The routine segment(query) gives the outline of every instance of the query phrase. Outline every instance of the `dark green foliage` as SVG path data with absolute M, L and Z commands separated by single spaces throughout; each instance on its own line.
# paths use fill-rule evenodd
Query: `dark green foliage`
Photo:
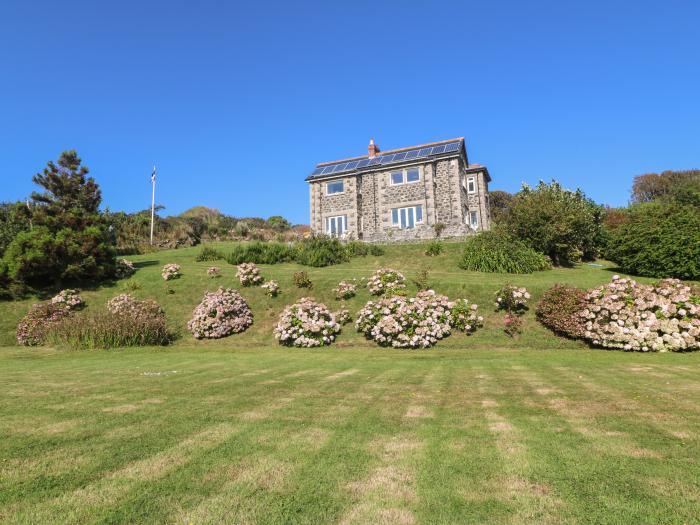
M 654 277 L 673 277 L 683 279 L 700 279 L 700 208 L 691 205 L 667 204 L 660 202 L 635 205 L 629 208 L 627 220 L 610 233 L 610 239 L 605 257 L 618 264 L 623 272 L 636 275 Z
M 498 224 L 503 222 L 504 217 L 508 214 L 514 198 L 514 195 L 505 191 L 496 190 L 488 192 L 488 199 L 490 211 L 490 216 L 492 224 Z
M 467 270 L 494 273 L 511 273 L 520 274 L 549 269 L 550 264 L 547 258 L 526 245 L 520 241 L 500 232 L 493 231 L 481 233 L 466 240 L 463 256 L 460 262 L 460 267 Z
M 225 257 L 220 252 L 213 248 L 209 246 L 204 246 L 196 257 L 195 259 L 197 262 L 214 261 L 223 259 Z
M 360 241 L 350 241 L 345 244 L 345 247 L 349 257 L 361 256 L 362 257 L 370 255 L 375 256 L 380 256 L 384 255 L 385 251 L 381 245 L 365 243 Z
M 556 333 L 571 338 L 578 338 L 582 336 L 584 331 L 583 324 L 579 314 L 585 307 L 586 303 L 585 299 L 586 291 L 571 285 L 563 284 L 556 284 L 545 292 L 537 304 L 536 309 L 536 316 L 539 322 Z
M 282 231 L 290 229 L 291 225 L 288 220 L 281 216 L 277 215 L 278 216 L 272 216 L 267 219 L 267 225 L 271 228 L 277 231 Z
M 439 255 L 443 252 L 444 248 L 443 244 L 439 240 L 434 240 L 429 243 L 425 253 L 428 256 L 435 256 Z
M 13 203 L 0 203 L 0 258 L 3 255 L 6 249 L 19 232 L 30 230 L 32 222 L 31 211 L 27 203 L 21 202 Z
M 305 266 L 322 267 L 337 264 L 349 261 L 350 257 L 344 245 L 338 239 L 322 236 L 315 236 L 297 243 L 294 248 L 294 261 Z
M 412 280 L 415 285 L 419 291 L 427 290 L 430 288 L 429 283 L 429 268 L 423 267 L 418 270 L 415 277 Z
M 594 258 L 597 252 L 596 242 L 599 234 L 603 209 L 588 199 L 581 190 L 572 191 L 566 190 L 554 180 L 550 185 L 541 181 L 534 189 L 526 186 L 514 197 L 507 214 L 503 217 L 501 227 L 512 236 L 522 241 L 535 250 L 548 256 L 554 264 L 568 266 L 582 259 L 586 260 Z
M 247 262 L 259 264 L 274 264 L 293 261 L 294 256 L 294 252 L 289 246 L 279 243 L 269 243 L 257 241 L 237 244 L 234 248 L 224 259 L 230 264 L 235 265 Z
M 300 271 L 293 274 L 293 284 L 298 288 L 305 288 L 310 289 L 314 286 L 308 275 L 307 271 Z

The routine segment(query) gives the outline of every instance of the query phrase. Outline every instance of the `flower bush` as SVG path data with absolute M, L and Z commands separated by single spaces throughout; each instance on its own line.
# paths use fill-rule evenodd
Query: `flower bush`
M 26 346 L 33 346 L 40 345 L 44 342 L 50 331 L 54 328 L 64 319 L 71 315 L 71 310 L 63 304 L 50 302 L 48 303 L 40 303 L 32 305 L 29 311 L 19 322 L 16 329 L 16 339 L 19 345 Z
M 280 292 L 280 288 L 278 282 L 274 280 L 271 280 L 262 285 L 262 287 L 265 291 L 266 295 L 270 297 L 276 297 Z
M 332 314 L 335 316 L 336 322 L 342 326 L 352 322 L 352 318 L 350 313 L 346 308 L 342 308 Z
M 255 263 L 242 263 L 237 266 L 237 271 L 236 275 L 243 286 L 253 286 L 261 284 L 263 282 L 263 278 L 260 274 L 260 270 Z
M 380 268 L 367 280 L 367 288 L 372 295 L 383 295 L 385 296 L 396 295 L 403 292 L 406 287 L 404 275 L 397 271 L 390 268 Z
M 134 265 L 131 261 L 124 259 L 120 259 L 116 261 L 115 276 L 118 279 L 122 279 L 127 278 L 134 274 L 137 271 Z
M 207 268 L 207 275 L 211 278 L 217 278 L 221 276 L 221 271 L 219 267 L 214 266 Z
M 495 303 L 497 310 L 505 310 L 506 312 L 520 314 L 528 309 L 527 302 L 531 297 L 528 291 L 523 287 L 517 287 L 511 284 L 507 284 L 495 293 L 496 299 Z
M 51 299 L 51 303 L 55 305 L 62 306 L 70 310 L 78 309 L 86 305 L 85 303 L 77 290 L 73 289 L 65 289 Z
M 415 298 L 408 298 L 401 296 L 386 297 L 375 301 L 370 301 L 357 313 L 356 328 L 368 338 L 373 340 L 381 346 L 389 346 L 397 348 L 426 348 L 432 346 L 439 340 L 450 335 L 452 328 L 463 330 L 468 333 L 474 332 L 483 320 L 476 315 L 476 307 L 471 305 L 465 300 L 456 303 L 450 301 L 446 296 L 438 294 L 432 290 L 418 292 Z
M 348 281 L 344 280 L 339 283 L 337 287 L 333 289 L 337 300 L 346 300 L 351 298 L 355 296 L 357 291 L 357 285 L 354 281 Z
M 159 317 L 164 316 L 164 312 L 157 302 L 150 300 L 139 300 L 128 294 L 121 294 L 111 299 L 107 302 L 107 310 L 114 315 L 127 315 L 139 317 Z
M 312 298 L 302 298 L 296 303 L 285 308 L 280 317 L 277 325 L 274 330 L 275 338 L 283 345 L 309 348 L 314 347 L 330 345 L 341 331 L 341 326 L 325 304 L 317 303 Z
M 522 318 L 518 315 L 509 311 L 504 318 L 504 331 L 509 337 L 514 337 L 518 335 L 522 332 L 522 327 L 523 323 Z
M 580 313 L 586 306 L 586 291 L 566 284 L 556 284 L 545 292 L 537 304 L 535 313 L 539 322 L 556 333 L 562 335 L 573 338 L 579 338 L 585 335 Z
M 167 281 L 181 277 L 181 269 L 180 265 L 173 263 L 167 263 L 162 269 L 161 275 L 163 279 Z
M 656 351 L 660 352 L 700 350 L 700 296 L 694 293 L 690 287 L 675 279 L 665 279 L 653 285 L 640 284 L 631 279 L 614 276 L 611 283 L 590 290 L 585 297 L 586 306 L 580 314 L 584 327 L 583 337 L 594 345 L 606 348 L 622 349 L 629 351 Z
M 208 338 L 213 339 L 225 337 L 232 334 L 241 332 L 248 328 L 253 322 L 253 314 L 246 301 L 236 290 L 220 288 L 215 292 L 209 292 L 205 294 L 203 300 L 195 309 L 192 317 L 186 325 L 196 339 Z

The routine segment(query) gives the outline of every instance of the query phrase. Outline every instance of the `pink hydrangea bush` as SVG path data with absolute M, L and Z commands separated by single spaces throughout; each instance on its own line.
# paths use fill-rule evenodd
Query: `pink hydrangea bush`
M 278 282 L 274 280 L 270 280 L 261 286 L 265 291 L 266 295 L 270 297 L 276 297 L 280 292 L 280 288 Z
M 357 291 L 357 285 L 354 281 L 344 280 L 339 283 L 337 287 L 333 289 L 337 300 L 347 300 L 355 296 Z
M 157 318 L 165 315 L 163 310 L 155 300 L 139 300 L 128 294 L 123 293 L 114 297 L 107 302 L 107 308 L 110 313 L 116 315 L 126 315 L 136 317 L 148 317 Z
M 51 299 L 51 303 L 58 306 L 62 306 L 70 310 L 76 310 L 85 306 L 85 302 L 79 294 L 78 290 L 72 289 L 65 289 Z
M 345 308 L 342 308 L 332 314 L 336 317 L 336 322 L 343 326 L 352 322 L 352 318 L 349 310 Z
M 242 263 L 237 266 L 237 271 L 236 275 L 242 286 L 255 286 L 260 284 L 263 282 L 263 278 L 260 274 L 260 270 L 255 263 Z
M 248 328 L 253 322 L 253 314 L 246 301 L 236 290 L 227 288 L 220 288 L 215 292 L 209 292 L 205 294 L 203 300 L 195 309 L 192 317 L 186 325 L 196 339 L 208 338 L 213 339 L 225 337 L 232 334 L 241 332 Z
M 382 296 L 388 296 L 400 294 L 406 287 L 404 275 L 397 271 L 390 268 L 380 268 L 367 280 L 367 288 L 372 295 Z
M 446 296 L 440 295 L 431 290 L 418 292 L 415 298 L 408 298 L 401 296 L 386 297 L 375 301 L 369 301 L 358 313 L 356 323 L 357 330 L 376 342 L 381 346 L 391 346 L 397 348 L 426 348 L 434 345 L 439 340 L 450 335 L 452 326 L 452 314 L 451 310 L 453 305 Z
M 458 299 L 452 303 L 451 312 L 452 319 L 451 322 L 451 326 L 455 329 L 470 334 L 474 332 L 479 328 L 483 326 L 483 317 L 478 315 L 478 305 L 475 303 L 471 303 L 466 299 Z
M 497 310 L 504 310 L 507 312 L 519 314 L 528 309 L 527 303 L 531 296 L 525 287 L 517 287 L 511 284 L 506 284 L 499 290 L 495 294 L 496 299 L 495 302 Z
M 214 266 L 207 268 L 207 275 L 211 278 L 217 278 L 221 276 L 221 271 L 219 267 Z
M 315 302 L 312 298 L 301 298 L 298 302 L 286 307 L 280 316 L 278 323 L 274 330 L 274 334 L 279 343 L 287 346 L 304 347 L 309 348 L 330 345 L 341 331 L 341 326 L 325 304 Z
M 16 329 L 16 339 L 19 345 L 26 346 L 35 346 L 40 345 L 44 342 L 50 331 L 60 324 L 64 319 L 71 315 L 71 310 L 64 305 L 66 304 L 48 302 L 44 303 L 33 304 L 28 312 L 19 322 Z
M 690 287 L 675 279 L 665 279 L 654 285 L 641 284 L 629 278 L 621 278 L 615 275 L 610 283 L 590 290 L 586 296 L 586 307 L 580 314 L 584 327 L 584 338 L 595 346 L 632 351 L 656 351 L 660 352 L 700 350 L 700 296 L 694 294 Z
M 115 278 L 120 279 L 128 278 L 136 272 L 136 269 L 134 265 L 131 261 L 124 259 L 120 259 L 116 261 Z
M 181 277 L 181 269 L 180 265 L 173 263 L 167 263 L 162 269 L 161 275 L 163 279 L 167 281 L 175 279 Z

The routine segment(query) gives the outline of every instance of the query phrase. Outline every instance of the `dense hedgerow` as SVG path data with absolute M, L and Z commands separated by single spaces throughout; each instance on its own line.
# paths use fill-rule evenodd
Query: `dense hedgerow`
M 494 232 L 484 232 L 468 238 L 465 243 L 463 255 L 459 265 L 462 269 L 490 273 L 505 273 L 522 274 L 549 269 L 551 265 L 547 257 L 537 252 L 523 243 L 505 234 L 493 231 Z
M 64 318 L 71 316 L 70 309 L 59 303 L 52 303 L 40 303 L 32 305 L 27 313 L 20 321 L 16 329 L 16 339 L 19 345 L 26 346 L 36 346 L 44 343 L 50 331 L 54 329 Z
M 283 345 L 309 348 L 330 345 L 341 331 L 341 326 L 337 319 L 324 304 L 316 303 L 312 298 L 302 298 L 296 303 L 285 308 L 280 317 L 277 325 L 274 330 L 274 334 L 278 341 Z
M 294 250 L 294 261 L 305 266 L 322 267 L 338 264 L 349 261 L 350 257 L 347 249 L 338 239 L 320 236 L 303 240 L 295 245 Z
M 212 339 L 225 337 L 232 334 L 241 332 L 248 328 L 253 322 L 253 313 L 245 300 L 236 290 L 220 288 L 215 292 L 209 292 L 205 294 L 203 300 L 195 309 L 187 326 L 196 339 L 208 338 Z
M 585 334 L 580 314 L 585 308 L 586 291 L 571 285 L 563 284 L 556 284 L 545 292 L 537 304 L 535 313 L 539 322 L 557 334 L 573 338 L 581 338 Z
M 290 246 L 280 243 L 255 241 L 257 242 L 242 243 L 235 245 L 231 252 L 224 258 L 229 264 L 238 265 L 245 262 L 250 262 L 258 264 L 275 264 L 294 261 L 294 250 Z
M 381 256 L 385 254 L 385 250 L 381 245 L 366 243 L 359 241 L 350 241 L 344 245 L 350 257 L 360 256 L 364 257 L 369 255 L 376 256 Z

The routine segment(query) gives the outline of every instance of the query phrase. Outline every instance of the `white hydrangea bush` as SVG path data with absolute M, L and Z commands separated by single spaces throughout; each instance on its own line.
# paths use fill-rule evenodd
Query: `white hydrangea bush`
M 333 289 L 337 300 L 346 300 L 350 299 L 356 295 L 357 289 L 357 283 L 353 280 L 344 280 L 339 283 L 337 287 Z
M 220 268 L 216 266 L 212 266 L 207 269 L 207 275 L 211 278 L 217 278 L 221 276 L 221 272 Z
M 107 308 L 109 312 L 115 315 L 148 316 L 159 316 L 164 315 L 163 309 L 159 306 L 157 302 L 153 300 L 140 300 L 135 298 L 129 294 L 123 293 L 114 297 L 107 302 Z
M 126 259 L 120 259 L 116 261 L 115 278 L 120 279 L 128 278 L 136 272 L 136 268 L 132 262 Z
M 401 294 L 406 287 L 404 275 L 396 270 L 389 268 L 380 268 L 367 280 L 367 287 L 371 295 L 386 296 Z
M 528 300 L 532 297 L 525 287 L 518 287 L 511 284 L 507 284 L 495 293 L 495 304 L 497 310 L 504 310 L 513 313 L 521 313 L 528 309 Z
M 315 302 L 312 298 L 301 298 L 298 302 L 286 307 L 282 313 L 274 330 L 274 334 L 279 343 L 288 346 L 311 348 L 330 345 L 341 331 L 341 325 L 325 304 Z
M 580 314 L 584 327 L 584 338 L 594 345 L 600 347 L 630 351 L 654 351 L 659 352 L 700 350 L 700 296 L 689 287 L 676 279 L 666 279 L 652 285 L 642 284 L 628 278 L 621 278 L 615 274 L 611 283 L 590 290 L 586 296 L 586 307 Z
M 274 280 L 270 280 L 261 286 L 265 291 L 265 294 L 271 297 L 276 297 L 281 292 L 280 287 L 278 282 Z
M 175 279 L 181 277 L 181 266 L 177 264 L 173 263 L 168 263 L 162 268 L 161 275 L 163 279 L 167 281 Z
M 396 296 L 383 298 L 376 301 L 369 301 L 358 313 L 356 323 L 357 330 L 381 346 L 389 346 L 397 348 L 427 348 L 434 345 L 440 340 L 450 335 L 453 328 L 471 334 L 483 323 L 483 318 L 477 315 L 477 305 L 472 305 L 466 300 L 451 302 L 446 296 L 438 294 L 432 290 L 420 291 L 414 298 Z
M 237 271 L 236 276 L 239 280 L 242 286 L 255 286 L 260 284 L 263 282 L 263 278 L 260 274 L 260 270 L 255 263 L 242 263 L 237 266 Z
M 194 309 L 192 317 L 187 324 L 188 330 L 198 339 L 215 339 L 224 337 L 246 330 L 253 322 L 253 314 L 248 304 L 238 291 L 228 288 L 220 288 L 214 292 L 207 292 L 198 306 Z
M 343 326 L 352 322 L 352 318 L 350 313 L 347 308 L 341 308 L 333 313 L 337 322 L 342 326 Z
M 85 302 L 76 289 L 65 289 L 60 292 L 50 300 L 53 305 L 64 307 L 69 310 L 76 310 L 85 306 Z

